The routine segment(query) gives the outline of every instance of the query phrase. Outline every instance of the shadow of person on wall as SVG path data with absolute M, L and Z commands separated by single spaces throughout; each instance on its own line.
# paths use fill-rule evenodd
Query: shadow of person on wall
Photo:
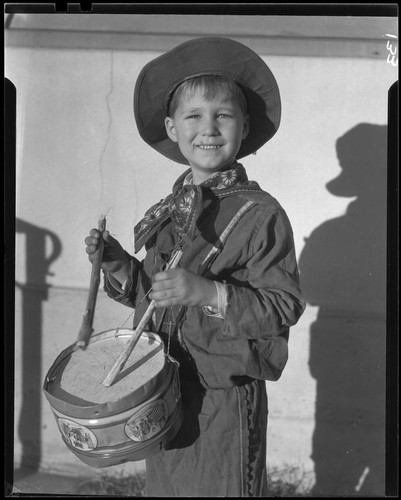
M 332 495 L 384 495 L 385 428 L 386 265 L 386 221 L 387 127 L 373 124 L 360 123 L 337 140 L 336 146 L 337 156 L 342 170 L 339 176 L 325 185 L 333 196 L 356 197 L 348 206 L 345 215 L 325 222 L 313 231 L 307 239 L 299 260 L 302 288 L 307 301 L 319 307 L 316 321 L 311 325 L 310 340 L 310 371 L 316 382 L 316 410 L 312 457 L 315 465 L 316 480 L 313 491 L 313 496 Z
M 17 218 L 16 223 L 16 232 L 25 234 L 26 276 L 26 283 L 15 283 L 22 293 L 21 304 L 22 322 L 21 367 L 22 371 L 21 380 L 22 399 L 18 424 L 18 432 L 20 441 L 22 445 L 22 452 L 19 472 L 15 471 L 15 476 L 20 478 L 27 473 L 33 472 L 39 469 L 41 457 L 41 414 L 42 394 L 41 390 L 42 382 L 41 360 L 42 344 L 42 324 L 43 320 L 42 305 L 48 298 L 49 284 L 46 283 L 46 276 L 53 274 L 49 272 L 50 265 L 60 256 L 62 248 L 61 242 L 58 236 L 52 232 L 25 221 Z M 50 256 L 48 249 L 48 242 L 51 249 Z

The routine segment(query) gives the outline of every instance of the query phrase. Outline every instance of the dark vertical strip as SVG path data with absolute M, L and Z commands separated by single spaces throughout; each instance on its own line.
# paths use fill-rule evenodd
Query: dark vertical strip
M 5 99 L 4 106 L 4 172 L 3 170 L 4 218 L 4 274 L 4 316 L 3 334 L 4 350 L 4 365 L 5 369 L 4 378 L 4 439 L 6 460 L 5 465 L 5 495 L 12 491 L 13 477 L 13 465 L 14 409 L 14 350 L 15 346 L 14 335 L 14 309 L 15 301 L 14 297 L 15 267 L 15 184 L 16 176 L 15 172 L 16 156 L 16 88 L 10 80 L 5 77 L 4 88 L 4 95 Z
M 399 472 L 398 453 L 399 391 L 398 383 L 399 359 L 399 321 L 398 317 L 399 309 L 399 290 L 398 286 L 399 268 L 399 218 L 398 214 L 399 206 L 399 135 L 398 80 L 390 87 L 388 97 L 388 170 L 387 187 L 388 195 L 387 228 L 387 334 L 386 339 L 387 357 L 386 412 L 386 496 L 399 496 L 399 481 L 398 476 Z

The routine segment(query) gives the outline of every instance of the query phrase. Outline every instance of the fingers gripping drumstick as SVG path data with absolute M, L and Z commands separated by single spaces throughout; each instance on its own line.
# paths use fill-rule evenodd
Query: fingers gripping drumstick
M 80 348 L 85 349 L 93 331 L 92 325 L 94 316 L 97 294 L 100 282 L 100 272 L 103 253 L 103 235 L 106 225 L 106 221 L 105 216 L 101 215 L 98 222 L 98 229 L 101 233 L 99 246 L 94 255 L 91 274 L 89 292 L 86 309 L 84 314 L 80 331 L 78 337 L 77 344 Z
M 155 308 L 155 301 L 152 300 L 137 327 L 133 335 L 126 345 L 102 383 L 107 387 L 111 385 L 125 364 L 144 330 L 147 323 L 152 315 Z M 182 255 L 182 250 L 177 250 L 173 255 L 166 267 L 166 269 L 174 269 L 178 264 Z

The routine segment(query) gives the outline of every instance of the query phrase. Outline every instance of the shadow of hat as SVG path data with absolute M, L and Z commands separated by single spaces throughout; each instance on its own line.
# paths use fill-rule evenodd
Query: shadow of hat
M 281 104 L 278 86 L 273 74 L 263 60 L 250 48 L 234 40 L 217 37 L 202 37 L 185 42 L 156 58 L 145 65 L 138 77 L 134 92 L 134 114 L 140 136 L 150 146 L 166 157 L 179 163 L 189 164 L 177 146 L 167 135 L 164 124 L 171 96 L 176 88 L 185 80 L 203 75 L 219 75 L 232 79 L 242 88 L 247 100 L 250 125 L 249 134 L 242 142 L 237 158 L 241 158 L 255 152 L 274 136 L 279 126 L 281 115 Z
M 336 150 L 341 169 L 339 176 L 327 183 L 326 188 L 331 194 L 341 197 L 352 197 L 375 192 L 386 187 L 387 140 L 387 126 L 365 123 L 361 123 L 351 129 L 338 139 L 336 143 Z

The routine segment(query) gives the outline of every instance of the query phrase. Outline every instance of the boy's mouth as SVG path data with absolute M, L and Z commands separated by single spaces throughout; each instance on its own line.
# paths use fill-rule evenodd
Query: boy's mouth
M 197 147 L 204 150 L 209 150 L 218 149 L 222 147 L 222 145 L 205 145 L 201 144 L 197 146 Z

